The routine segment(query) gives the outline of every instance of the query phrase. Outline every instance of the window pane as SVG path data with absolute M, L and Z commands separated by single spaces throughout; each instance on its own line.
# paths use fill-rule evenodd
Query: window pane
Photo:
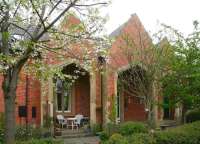
M 70 111 L 71 109 L 71 93 L 72 89 L 71 91 L 72 87 L 70 84 L 71 83 L 65 83 L 64 92 L 64 111 Z
M 60 111 L 62 110 L 62 93 L 57 93 L 57 110 Z
M 64 110 L 67 111 L 69 110 L 69 94 L 66 92 L 65 91 L 64 98 Z

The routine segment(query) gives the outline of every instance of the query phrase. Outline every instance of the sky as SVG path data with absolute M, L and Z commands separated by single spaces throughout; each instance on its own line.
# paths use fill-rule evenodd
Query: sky
M 194 20 L 199 20 L 200 22 L 200 0 L 112 0 L 112 4 L 107 8 L 106 13 L 108 13 L 109 17 L 109 19 L 105 27 L 106 27 L 108 35 L 110 33 L 118 27 L 129 19 L 131 15 L 132 14 L 136 13 L 139 17 L 144 26 L 149 33 L 152 34 L 159 30 L 159 24 L 162 23 L 169 25 L 176 29 L 177 29 L 186 35 L 192 32 L 193 28 L 192 24 Z

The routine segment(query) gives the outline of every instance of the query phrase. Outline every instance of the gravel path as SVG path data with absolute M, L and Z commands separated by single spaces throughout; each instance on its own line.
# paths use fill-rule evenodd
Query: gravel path
M 73 138 L 69 138 L 64 140 L 64 144 L 99 144 L 100 141 L 98 137 L 92 136 L 94 137 L 87 137 Z

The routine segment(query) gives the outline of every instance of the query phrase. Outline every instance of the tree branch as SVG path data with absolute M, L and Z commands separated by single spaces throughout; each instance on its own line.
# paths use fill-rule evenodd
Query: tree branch
M 99 5 L 105 5 L 109 3 L 103 2 L 102 3 L 98 3 L 88 4 L 76 4 L 73 6 L 83 7 L 81 6 L 86 7 L 87 7 Z
M 29 31 L 28 33 L 28 30 L 22 27 L 21 27 L 14 23 L 9 23 L 12 25 L 17 28 L 18 28 L 22 30 L 26 33 L 31 37 L 32 40 L 33 38 L 33 37 Z
M 60 56 L 67 57 L 69 57 L 73 59 L 82 60 L 92 60 L 90 59 L 86 59 L 80 58 L 80 57 L 75 55 L 73 52 L 67 51 L 68 54 L 64 54 L 55 50 L 53 49 L 55 48 L 51 48 L 44 45 L 42 46 L 43 45 L 38 45 L 39 47 L 45 49 L 50 52 L 52 52 Z M 68 50 L 70 50 L 69 48 Z
M 46 27 L 43 19 L 45 8 L 45 6 L 42 6 L 42 14 L 40 15 L 32 0 L 30 0 L 31 3 L 34 10 L 38 16 L 40 21 L 42 24 L 45 30 Z
M 19 8 L 20 8 L 21 2 L 22 1 L 20 1 L 16 8 L 14 12 L 13 17 L 15 17 L 15 15 L 16 15 Z
M 42 32 L 36 37 L 34 41 L 36 40 L 36 41 L 40 39 L 43 35 L 45 33 L 60 19 L 71 7 L 73 7 L 78 0 L 74 0 L 73 2 L 69 4 L 67 8 L 60 13 L 60 15 L 55 18 Z
M 44 21 L 48 19 L 48 18 L 53 12 L 62 1 L 63 0 L 59 0 L 53 7 L 48 14 L 44 19 Z

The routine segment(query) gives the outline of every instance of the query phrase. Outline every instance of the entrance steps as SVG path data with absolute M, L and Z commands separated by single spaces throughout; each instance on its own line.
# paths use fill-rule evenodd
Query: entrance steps
M 83 129 L 73 129 L 75 130 L 68 129 L 64 129 L 62 130 L 61 131 L 61 132 L 59 136 L 55 136 L 56 138 L 60 138 L 64 139 L 69 138 L 73 138 L 88 137 L 93 136 L 91 132 L 87 131 L 86 131 Z

